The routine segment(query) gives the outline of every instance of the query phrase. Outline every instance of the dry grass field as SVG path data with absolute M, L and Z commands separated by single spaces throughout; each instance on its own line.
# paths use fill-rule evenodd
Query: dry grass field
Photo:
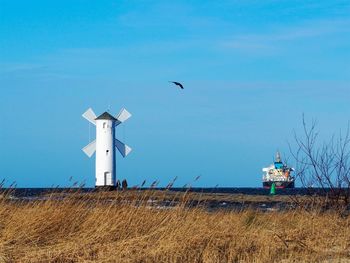
M 15 200 L 10 198 L 9 194 L 3 195 L 0 201 L 0 262 L 209 262 L 350 262 L 350 217 L 341 216 L 339 213 L 298 210 L 271 212 L 264 212 L 248 209 L 240 211 L 222 211 L 208 212 L 199 205 L 191 208 L 187 206 L 191 199 L 185 194 L 173 194 L 173 198 L 179 200 L 175 207 L 167 208 L 154 206 L 150 201 L 161 197 L 161 193 L 144 192 L 140 194 L 127 193 L 99 193 L 83 194 L 79 193 L 55 194 L 39 200 Z

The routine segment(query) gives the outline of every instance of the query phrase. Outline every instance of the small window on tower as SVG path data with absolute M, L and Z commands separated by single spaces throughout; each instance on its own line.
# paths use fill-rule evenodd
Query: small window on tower
M 106 155 L 108 155 L 109 151 L 110 150 L 106 150 Z
M 106 122 L 103 123 L 103 128 L 106 128 Z

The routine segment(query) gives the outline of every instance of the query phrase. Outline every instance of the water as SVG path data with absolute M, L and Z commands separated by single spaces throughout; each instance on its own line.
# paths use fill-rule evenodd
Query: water
M 257 196 L 269 196 L 270 190 L 262 188 L 247 188 L 219 187 L 214 188 L 171 188 L 172 191 L 184 192 L 189 191 L 199 193 L 214 194 L 226 194 L 224 195 L 220 195 L 220 198 L 211 198 L 205 202 L 201 202 L 194 200 L 188 203 L 188 207 L 192 207 L 201 206 L 209 211 L 225 210 L 228 211 L 239 211 L 248 207 L 254 209 L 266 212 L 275 211 L 280 211 L 294 208 L 293 203 L 280 200 L 279 198 L 269 197 L 262 201 L 253 201 L 230 199 L 230 194 L 243 194 Z M 93 192 L 95 188 L 20 188 L 10 189 L 2 188 L 0 191 L 10 191 L 10 199 L 14 201 L 19 200 L 25 201 L 44 200 L 48 198 L 45 194 L 54 192 L 57 193 L 62 192 L 64 193 L 77 191 L 85 193 Z M 320 194 L 322 193 L 321 189 L 314 188 L 310 189 L 304 188 L 295 188 L 291 189 L 277 189 L 276 194 L 280 196 L 310 195 L 315 193 Z M 170 209 L 179 204 L 179 201 L 169 200 L 161 200 L 152 199 L 148 201 L 148 206 L 159 209 Z M 155 190 L 165 190 L 165 188 L 152 188 Z M 141 191 L 149 190 L 151 188 L 142 188 Z M 106 200 L 106 202 L 113 202 L 116 200 Z
M 237 194 L 260 195 L 269 195 L 270 193 L 270 189 L 261 188 L 241 187 L 233 188 L 235 187 L 218 187 L 216 188 L 191 188 L 191 191 L 195 192 L 212 193 L 216 193 Z M 322 189 L 316 188 L 287 188 L 285 189 L 276 189 L 276 194 L 281 195 L 307 195 L 316 193 L 320 194 Z M 170 190 L 177 191 L 185 191 L 184 188 L 173 188 Z
M 171 188 L 170 191 L 176 191 L 183 192 L 188 191 L 200 193 L 207 193 L 232 194 L 236 194 L 259 195 L 269 195 L 270 191 L 269 189 L 261 188 L 237 187 L 239 188 L 231 187 L 226 187 L 204 188 L 199 187 L 195 188 Z M 3 188 L 2 191 L 6 191 L 10 190 L 12 195 L 18 197 L 33 197 L 52 192 L 65 192 L 71 190 L 77 190 L 88 193 L 88 192 L 92 192 L 96 189 L 92 188 L 21 188 L 9 189 Z M 322 193 L 321 189 L 315 188 L 291 188 L 289 189 L 277 189 L 275 194 L 282 195 L 303 195 L 318 194 Z M 165 190 L 165 188 L 152 188 L 155 190 Z M 151 188 L 142 188 L 139 190 L 148 190 Z

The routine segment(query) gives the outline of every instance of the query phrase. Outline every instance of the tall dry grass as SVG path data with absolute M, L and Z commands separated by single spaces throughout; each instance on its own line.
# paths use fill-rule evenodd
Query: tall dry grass
M 350 257 L 350 219 L 333 212 L 320 213 L 300 210 L 267 213 L 251 210 L 237 212 L 223 211 L 209 212 L 199 207 L 188 208 L 185 204 L 190 201 L 186 196 L 177 195 L 178 200 L 183 200 L 172 208 L 167 209 L 151 206 L 149 201 L 155 195 L 150 192 L 139 195 L 133 195 L 129 193 L 99 193 L 87 194 L 75 193 L 52 195 L 44 200 L 26 201 L 13 200 L 4 195 L 0 201 L 0 262 L 323 262 L 346 262 Z

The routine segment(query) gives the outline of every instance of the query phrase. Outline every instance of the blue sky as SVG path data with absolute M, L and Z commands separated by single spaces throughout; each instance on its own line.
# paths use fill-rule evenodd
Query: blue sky
M 344 1 L 155 1 L 34 1 L 0 0 L 0 108 L 2 115 L 0 127 L 0 177 L 5 178 L 8 184 L 15 181 L 19 187 L 70 186 L 70 177 L 91 187 L 94 183 L 94 159 L 88 159 L 80 150 L 95 136 L 81 115 L 90 106 L 99 114 L 108 109 L 115 114 L 125 106 L 134 116 L 117 129 L 118 138 L 130 145 L 134 150 L 127 158 L 117 157 L 117 177 L 128 179 L 130 185 L 160 180 L 160 185 L 165 185 L 178 175 L 178 187 L 190 182 L 201 175 L 195 186 L 257 187 L 261 185 L 261 168 L 270 163 L 277 148 L 288 156 L 288 143 L 293 141 L 293 130 L 300 131 L 302 114 L 318 120 L 321 133 L 324 138 L 347 125 L 350 118 L 349 96 L 350 64 L 350 1 Z M 169 79 L 184 83 L 185 90 L 181 90 L 169 84 Z

